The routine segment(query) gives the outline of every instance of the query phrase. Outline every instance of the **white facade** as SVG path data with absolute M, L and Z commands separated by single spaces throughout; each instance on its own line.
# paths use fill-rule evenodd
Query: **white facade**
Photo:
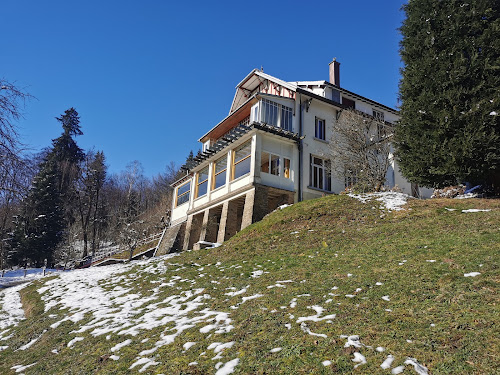
M 228 200 L 241 200 L 250 192 L 255 195 L 256 186 L 272 188 L 273 203 L 267 204 L 270 210 L 279 200 L 276 196 L 281 192 L 295 202 L 319 197 L 326 194 L 339 193 L 346 188 L 345 181 L 331 176 L 327 163 L 333 126 L 340 111 L 348 107 L 352 107 L 369 115 L 383 116 L 385 121 L 393 123 L 399 119 L 397 111 L 346 90 L 326 81 L 285 82 L 255 69 L 237 87 L 229 116 L 200 138 L 204 150 L 188 166 L 187 175 L 174 184 L 175 194 L 171 218 L 172 226 L 187 220 L 190 216 L 213 211 Z M 431 190 L 414 187 L 403 178 L 394 159 L 388 171 L 386 185 L 391 188 L 397 185 L 406 193 L 423 197 L 430 196 Z

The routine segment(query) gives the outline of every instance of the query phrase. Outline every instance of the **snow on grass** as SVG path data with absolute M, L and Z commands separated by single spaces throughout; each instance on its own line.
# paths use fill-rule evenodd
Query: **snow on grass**
M 462 213 L 467 213 L 484 212 L 489 212 L 492 210 L 490 209 L 466 209 L 462 210 Z
M 416 359 L 412 358 L 406 358 L 408 359 L 404 361 L 405 365 L 409 365 L 408 364 L 413 366 L 418 375 L 428 375 L 428 369 L 422 365 L 418 363 Z
M 320 334 L 312 332 L 305 322 L 302 322 L 300 326 L 301 330 L 306 333 L 313 336 L 319 336 L 317 337 L 327 338 L 327 335 L 325 334 Z
M 270 353 L 276 353 L 281 351 L 282 349 L 281 347 L 277 347 L 272 349 L 271 348 Z
M 235 368 L 239 363 L 239 359 L 237 358 L 227 362 L 220 368 L 218 370 L 216 373 L 216 375 L 227 375 L 233 373 Z
M 386 359 L 384 361 L 380 366 L 382 369 L 389 369 L 391 367 L 394 360 L 394 356 L 392 355 L 388 355 Z
M 119 351 L 122 347 L 123 347 L 128 345 L 132 343 L 132 340 L 130 339 L 128 339 L 116 345 L 109 350 L 113 352 Z
M 19 285 L 17 286 L 11 287 L 0 291 L 0 304 L 1 308 L 0 313 L 0 330 L 4 330 L 9 327 L 16 326 L 20 321 L 25 319 L 24 312 L 22 306 L 19 291 L 26 286 L 24 285 Z M 0 334 L 0 339 L 2 339 L 3 334 Z
M 11 367 L 11 369 L 15 370 L 16 373 L 20 373 L 33 366 L 36 365 L 37 362 L 27 365 L 16 365 Z
M 336 316 L 336 314 L 332 314 L 321 317 L 320 317 L 324 310 L 322 307 L 314 305 L 315 306 L 308 306 L 308 308 L 312 309 L 317 312 L 316 313 L 315 315 L 304 317 L 299 317 L 296 322 L 301 323 L 307 321 L 319 322 L 320 321 L 334 319 Z
M 480 272 L 472 272 L 464 274 L 464 277 L 475 277 L 481 274 Z
M 361 201 L 362 203 L 366 203 L 375 200 L 381 202 L 388 211 L 397 211 L 402 210 L 408 199 L 413 198 L 408 195 L 402 193 L 394 192 L 379 192 L 375 193 L 355 194 L 351 193 L 347 195 L 351 197 Z
M 354 359 L 351 360 L 354 361 L 352 362 L 359 363 L 353 367 L 356 368 L 363 364 L 366 364 L 367 362 L 365 356 L 358 352 L 354 352 L 353 355 L 354 355 Z
M 70 348 L 77 342 L 85 340 L 84 339 L 84 337 L 76 337 L 74 338 L 68 342 L 67 347 Z

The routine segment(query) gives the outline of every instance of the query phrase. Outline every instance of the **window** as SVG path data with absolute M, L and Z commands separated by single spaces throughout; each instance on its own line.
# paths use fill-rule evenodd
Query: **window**
M 384 124 L 384 113 L 376 110 L 372 111 L 373 116 L 377 121 L 376 125 L 377 127 L 377 136 L 379 140 L 385 137 L 386 136 L 386 132 Z
M 352 170 L 346 167 L 344 170 L 345 188 L 350 188 L 357 184 L 358 182 L 358 176 L 357 171 Z
M 225 185 L 226 181 L 227 163 L 227 156 L 224 156 L 215 162 L 214 171 L 213 185 L 213 189 L 216 189 L 220 187 Z
M 292 131 L 292 118 L 293 114 L 292 112 L 292 108 L 284 106 L 280 106 L 282 107 L 281 114 L 281 128 L 288 131 Z
M 233 151 L 233 157 L 232 179 L 238 178 L 250 172 L 251 158 L 251 142 L 248 142 Z
M 384 122 L 384 113 L 380 111 L 374 110 L 372 110 L 372 113 L 373 117 L 379 121 Z
M 206 194 L 207 194 L 208 184 L 208 174 L 209 170 L 207 166 L 199 172 L 197 176 L 196 197 L 200 197 Z
M 176 207 L 180 205 L 189 201 L 190 195 L 191 185 L 191 181 L 188 181 L 188 182 L 182 185 L 177 188 L 176 205 Z
M 317 118 L 316 117 L 315 124 L 315 138 L 323 140 L 325 140 L 325 120 Z
M 282 105 L 266 99 L 262 99 L 261 104 L 261 117 L 260 115 L 261 122 L 270 125 L 281 128 L 288 131 L 292 131 L 292 124 L 293 112 L 292 108 Z M 253 116 L 254 119 L 257 119 L 257 108 L 254 108 L 255 112 Z
M 348 108 L 356 109 L 355 108 L 355 101 L 342 96 L 342 104 Z
M 310 186 L 319 189 L 324 190 L 331 191 L 331 180 L 330 165 L 330 161 L 311 155 L 310 182 Z
M 272 174 L 278 176 L 280 175 L 280 157 L 277 155 L 271 154 L 267 152 L 263 151 L 262 150 L 261 157 L 261 171 L 263 172 Z
M 263 99 L 262 102 L 261 116 L 262 122 L 271 125 L 278 127 L 278 122 L 279 106 L 277 103 L 270 101 L 266 99 Z
M 291 178 L 290 167 L 290 159 L 284 158 L 284 177 L 287 178 Z

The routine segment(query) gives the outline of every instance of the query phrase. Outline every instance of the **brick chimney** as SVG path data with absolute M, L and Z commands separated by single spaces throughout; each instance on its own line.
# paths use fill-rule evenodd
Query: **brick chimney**
M 333 58 L 332 62 L 329 63 L 329 82 L 335 85 L 340 87 L 340 63 L 336 61 L 336 58 Z

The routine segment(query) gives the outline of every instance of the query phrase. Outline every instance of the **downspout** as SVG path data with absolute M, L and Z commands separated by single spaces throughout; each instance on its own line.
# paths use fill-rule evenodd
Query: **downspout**
M 301 94 L 299 93 L 299 135 L 298 146 L 299 156 L 298 191 L 298 200 L 300 203 L 303 199 L 302 185 L 303 173 L 303 144 L 302 135 L 303 131 L 302 126 L 302 107 L 303 109 Z

